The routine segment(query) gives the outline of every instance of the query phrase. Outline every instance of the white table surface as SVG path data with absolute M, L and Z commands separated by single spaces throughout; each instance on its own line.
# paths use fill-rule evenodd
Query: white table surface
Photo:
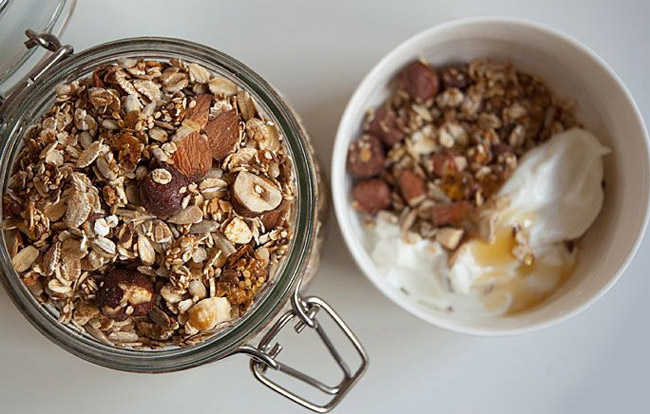
M 587 311 L 560 325 L 520 337 L 485 339 L 458 335 L 429 326 L 399 309 L 375 289 L 355 267 L 332 215 L 321 270 L 310 291 L 327 299 L 346 319 L 366 347 L 372 361 L 367 374 L 340 406 L 337 413 L 375 412 L 496 413 L 650 413 L 650 244 L 647 236 L 635 260 L 615 287 Z M 185 38 L 216 47 L 244 61 L 281 90 L 302 116 L 328 172 L 333 139 L 343 108 L 360 79 L 384 54 L 410 35 L 442 22 L 461 17 L 484 14 L 522 17 L 554 26 L 588 45 L 608 62 L 628 86 L 650 125 L 650 1 L 625 1 L 513 1 L 285 1 L 98 1 L 81 0 L 63 39 L 80 50 L 96 44 L 129 36 L 156 35 Z M 126 374 L 95 366 L 64 352 L 33 329 L 15 309 L 4 290 L 0 289 L 0 412 L 5 413 L 180 413 L 304 412 L 255 382 L 242 356 L 183 372 L 160 375 Z M 286 343 L 286 351 L 308 356 L 311 352 L 292 340 Z M 311 362 L 319 366 L 329 361 L 315 356 Z

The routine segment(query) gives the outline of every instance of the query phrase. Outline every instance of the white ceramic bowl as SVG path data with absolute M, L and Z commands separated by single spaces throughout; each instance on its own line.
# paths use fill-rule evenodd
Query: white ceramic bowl
M 414 315 L 436 326 L 459 332 L 485 336 L 517 334 L 537 330 L 567 319 L 583 310 L 604 294 L 622 274 L 638 247 L 648 220 L 650 180 L 648 137 L 640 114 L 630 94 L 612 69 L 592 51 L 567 36 L 545 27 L 525 21 L 499 18 L 472 18 L 449 22 L 425 31 L 407 40 L 384 57 L 365 78 L 354 93 L 342 117 L 337 134 L 332 163 L 332 187 L 335 210 L 345 240 L 357 263 L 369 279 L 389 298 Z M 577 117 L 614 152 L 604 158 L 606 189 L 603 210 L 583 239 L 576 270 L 569 280 L 546 301 L 529 312 L 518 315 L 485 320 L 459 320 L 449 314 L 418 304 L 386 280 L 377 270 L 366 249 L 363 228 L 358 215 L 351 207 L 350 193 L 351 181 L 345 170 L 348 145 L 359 136 L 365 111 L 383 101 L 391 90 L 391 80 L 405 64 L 420 57 L 438 65 L 484 57 L 512 61 L 520 70 L 540 75 L 558 96 L 576 100 L 578 104 Z

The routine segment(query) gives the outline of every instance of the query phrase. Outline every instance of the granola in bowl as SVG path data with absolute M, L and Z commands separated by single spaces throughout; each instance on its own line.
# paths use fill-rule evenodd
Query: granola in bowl
M 60 322 L 77 328 L 106 343 L 123 346 L 150 348 L 199 343 L 247 313 L 259 294 L 270 282 L 288 251 L 293 230 L 291 223 L 295 186 L 292 162 L 278 127 L 261 113 L 252 97 L 231 80 L 211 73 L 201 65 L 175 60 L 120 59 L 118 63 L 98 67 L 90 76 L 58 87 L 56 101 L 25 134 L 24 145 L 11 170 L 10 181 L 2 200 L 4 229 L 14 270 L 39 301 L 58 310 Z
M 381 274 L 404 294 L 428 307 L 464 318 L 511 315 L 533 308 L 559 288 L 575 267 L 578 241 L 597 216 L 603 201 L 603 173 L 602 158 L 608 151 L 575 117 L 573 104 L 558 98 L 539 77 L 518 70 L 512 63 L 487 59 L 477 59 L 472 62 L 435 68 L 428 62 L 419 60 L 406 65 L 396 77 L 394 91 L 385 102 L 368 112 L 360 137 L 349 146 L 347 157 L 347 172 L 354 180 L 351 192 L 352 206 L 361 213 L 367 225 L 368 252 Z

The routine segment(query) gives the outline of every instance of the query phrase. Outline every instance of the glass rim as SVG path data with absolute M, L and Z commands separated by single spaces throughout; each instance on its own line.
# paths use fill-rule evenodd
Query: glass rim
M 0 129 L 0 163 L 5 166 L 0 170 L 0 184 L 3 194 L 8 182 L 14 158 L 21 145 L 24 131 L 40 115 L 42 108 L 51 104 L 55 89 L 61 82 L 79 78 L 103 63 L 114 62 L 121 57 L 143 57 L 162 60 L 173 58 L 196 62 L 220 69 L 222 73 L 232 78 L 262 106 L 267 115 L 273 117 L 282 132 L 292 157 L 297 192 L 294 231 L 288 255 L 274 277 L 273 283 L 246 314 L 231 326 L 198 344 L 185 347 L 172 347 L 154 350 L 124 348 L 105 344 L 66 325 L 57 322 L 54 313 L 39 303 L 18 277 L 11 264 L 6 242 L 6 232 L 0 233 L 0 280 L 14 303 L 25 317 L 43 334 L 62 348 L 88 361 L 114 369 L 137 372 L 169 372 L 193 367 L 228 356 L 265 327 L 282 308 L 301 278 L 314 242 L 314 227 L 316 223 L 316 171 L 308 148 L 306 132 L 293 112 L 276 90 L 260 76 L 247 66 L 226 54 L 210 47 L 186 40 L 158 37 L 138 37 L 123 39 L 102 44 L 73 55 L 56 65 L 38 82 L 20 93 L 7 109 L 6 122 Z

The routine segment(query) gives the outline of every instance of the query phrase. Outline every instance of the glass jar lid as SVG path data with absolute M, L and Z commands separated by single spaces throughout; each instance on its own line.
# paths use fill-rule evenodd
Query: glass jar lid
M 26 47 L 25 29 L 31 29 L 38 33 L 46 32 L 59 36 L 65 28 L 73 11 L 77 0 L 0 0 L 0 49 L 0 96 L 7 96 L 9 90 L 21 80 L 48 52 L 42 48 L 32 47 Z

